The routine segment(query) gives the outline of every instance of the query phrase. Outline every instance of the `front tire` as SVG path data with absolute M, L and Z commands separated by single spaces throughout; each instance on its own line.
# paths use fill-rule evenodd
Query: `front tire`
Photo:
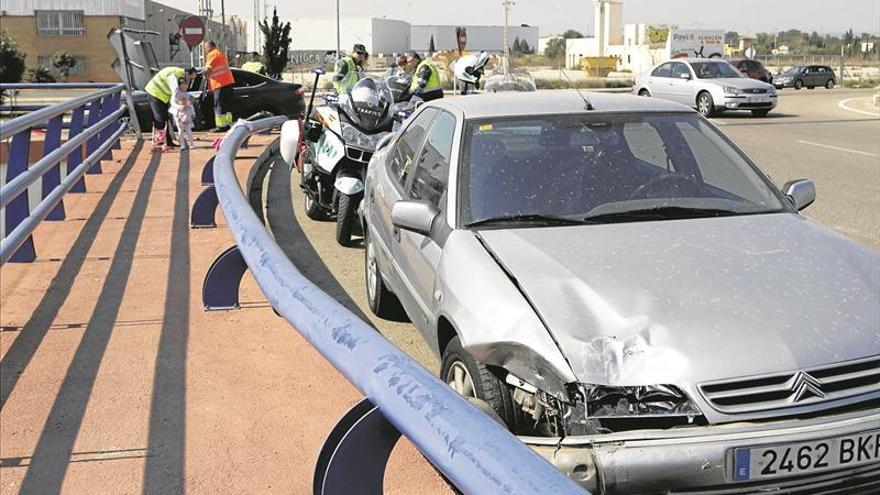
M 833 89 L 835 85 L 835 81 L 832 79 L 830 79 L 826 81 L 825 85 L 826 89 Z
M 794 88 L 797 90 L 799 90 L 803 88 L 804 84 L 802 80 L 796 80 L 794 84 Z
M 711 95 L 708 92 L 704 91 L 697 95 L 697 109 L 700 114 L 707 118 L 714 116 L 716 112 L 715 109 L 714 102 Z
M 364 225 L 364 240 L 365 280 L 369 306 L 373 314 L 381 318 L 396 321 L 407 321 L 407 316 L 398 298 L 385 284 L 376 256 L 376 248 L 369 233 L 368 227 Z
M 483 364 L 478 361 L 463 348 L 460 342 L 460 338 L 456 336 L 449 342 L 444 351 L 441 366 L 441 379 L 457 392 L 469 400 L 478 399 L 486 404 L 490 409 L 489 414 L 504 423 L 512 433 L 516 433 L 526 429 L 527 424 L 524 413 L 513 400 L 510 388 L 497 377 Z
M 361 194 L 349 195 L 343 193 L 339 193 L 336 222 L 336 239 L 339 244 L 343 246 L 347 246 L 351 244 L 352 233 L 356 219 L 357 213 L 357 208 L 360 201 Z

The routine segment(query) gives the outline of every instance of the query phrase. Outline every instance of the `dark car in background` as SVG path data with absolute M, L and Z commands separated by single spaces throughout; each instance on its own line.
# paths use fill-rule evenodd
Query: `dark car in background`
M 773 83 L 776 88 L 791 87 L 798 89 L 805 87 L 812 89 L 816 87 L 823 86 L 831 90 L 837 83 L 836 75 L 831 67 L 826 65 L 797 65 L 777 74 L 773 80 Z
M 756 79 L 764 82 L 771 83 L 773 78 L 772 73 L 764 67 L 760 61 L 749 59 L 733 59 L 728 62 L 742 73 L 752 79 Z
M 247 118 L 263 112 L 275 115 L 283 115 L 293 118 L 303 115 L 305 106 L 302 86 L 298 84 L 278 81 L 262 75 L 236 68 L 231 68 L 235 81 L 233 88 L 233 96 L 230 110 L 236 118 Z M 192 84 L 189 93 L 195 107 L 196 115 L 194 130 L 206 130 L 214 127 L 213 100 L 212 95 L 205 90 L 206 80 L 200 73 Z M 142 129 L 151 129 L 152 115 L 146 92 L 134 91 L 133 98 L 137 115 Z

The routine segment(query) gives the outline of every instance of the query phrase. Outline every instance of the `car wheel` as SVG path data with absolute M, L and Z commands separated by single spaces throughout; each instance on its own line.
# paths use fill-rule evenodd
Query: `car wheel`
M 833 89 L 835 85 L 835 81 L 832 79 L 830 79 L 826 81 L 825 86 L 828 89 Z
M 361 194 L 349 195 L 340 192 L 338 200 L 336 223 L 336 239 L 339 244 L 343 246 L 348 246 L 351 242 L 352 233 L 357 214 L 356 210 L 360 200 Z
M 407 321 L 407 316 L 397 296 L 386 287 L 376 256 L 376 248 L 369 233 L 368 227 L 364 226 L 365 279 L 369 306 L 374 314 L 381 318 L 396 321 Z
M 758 117 L 765 117 L 769 114 L 770 110 L 766 109 L 759 109 L 757 110 L 752 110 L 751 112 L 753 116 Z
M 699 93 L 697 97 L 697 108 L 700 114 L 707 118 L 713 116 L 715 112 L 714 102 L 711 95 L 708 92 L 704 91 Z
M 516 433 L 526 427 L 525 415 L 512 398 L 510 387 L 493 374 L 484 364 L 478 361 L 461 347 L 460 339 L 456 336 L 449 342 L 444 351 L 441 366 L 441 379 L 445 382 L 454 390 L 507 426 L 510 431 Z
M 644 97 L 649 97 L 651 96 L 648 90 L 646 89 L 641 89 L 638 93 L 639 96 Z
M 798 90 L 802 89 L 804 85 L 802 80 L 797 80 L 796 82 L 795 80 L 794 87 L 797 91 Z

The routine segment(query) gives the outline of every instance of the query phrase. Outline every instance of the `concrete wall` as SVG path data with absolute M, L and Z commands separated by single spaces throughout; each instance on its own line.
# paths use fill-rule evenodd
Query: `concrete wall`
M 340 25 L 341 50 L 345 53 L 350 52 L 354 44 L 359 43 L 364 45 L 369 53 L 374 54 L 402 53 L 409 49 L 409 24 L 403 21 L 384 19 L 356 18 L 342 18 Z M 327 51 L 336 49 L 336 19 L 314 19 L 302 18 L 292 20 L 292 40 L 291 49 L 297 51 Z
M 370 53 L 379 54 L 403 53 L 410 49 L 411 43 L 411 28 L 410 24 L 404 21 L 374 18 L 372 21 L 372 47 L 367 49 Z
M 32 16 L 35 10 L 65 10 L 84 11 L 85 16 L 119 16 L 144 19 L 144 0 L 90 0 L 86 1 L 80 0 L 4 0 L 0 9 L 8 16 Z
M 19 47 L 26 55 L 26 67 L 37 66 L 39 56 L 50 56 L 59 51 L 64 51 L 76 56 L 85 56 L 85 74 L 69 76 L 68 82 L 114 82 L 120 80 L 110 65 L 117 56 L 105 37 L 109 31 L 120 26 L 123 21 L 119 16 L 84 16 L 84 34 L 80 36 L 38 36 L 36 16 L 32 15 L 20 16 L 0 15 L 0 27 L 15 39 Z
M 436 50 L 448 50 L 457 48 L 457 41 L 455 30 L 457 26 L 453 25 L 413 25 L 411 31 L 411 41 L 412 49 L 421 52 L 427 52 L 431 36 L 433 35 Z M 467 29 L 467 38 L 466 51 L 478 51 L 499 52 L 503 51 L 503 26 L 461 26 Z M 531 48 L 537 49 L 539 45 L 539 28 L 535 26 L 526 27 L 518 26 L 508 26 L 508 39 L 511 46 L 517 37 L 526 41 Z

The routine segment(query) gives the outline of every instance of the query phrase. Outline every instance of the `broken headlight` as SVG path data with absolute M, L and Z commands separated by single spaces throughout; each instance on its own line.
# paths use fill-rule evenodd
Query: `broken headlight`
M 686 394 L 673 386 L 667 385 L 623 386 L 596 386 L 585 386 L 585 396 L 588 416 L 596 419 L 608 418 L 674 416 L 686 418 L 688 423 L 692 423 L 694 419 L 703 415 L 699 409 Z

